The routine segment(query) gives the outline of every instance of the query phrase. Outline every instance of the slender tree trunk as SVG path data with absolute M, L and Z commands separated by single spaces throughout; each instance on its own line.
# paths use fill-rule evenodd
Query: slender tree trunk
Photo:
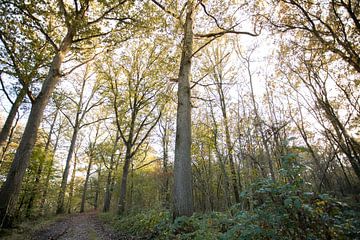
M 5 145 L 2 148 L 2 150 L 0 150 L 1 155 L 0 156 L 0 168 L 6 155 L 7 150 L 9 147 L 12 141 L 12 137 L 15 131 L 20 117 L 19 116 L 18 114 L 15 121 L 15 122 L 11 129 Z
M 49 168 L 48 168 L 46 177 L 43 189 L 42 196 L 41 200 L 40 205 L 41 214 L 44 214 L 44 208 L 47 197 L 48 190 L 49 186 L 50 178 L 53 171 L 53 168 L 54 156 L 58 146 L 59 141 L 62 128 L 62 125 L 60 125 L 58 130 L 55 142 L 53 149 L 53 153 L 50 160 L 49 164 Z
M 86 195 L 88 183 L 90 175 L 90 173 L 92 165 L 93 157 L 91 153 L 88 165 L 87 170 L 86 176 L 83 188 L 82 197 L 81 203 L 80 212 L 81 213 L 85 211 Z
M 1 130 L 0 135 L 0 148 L 1 150 L 4 146 L 9 136 L 13 122 L 16 116 L 18 110 L 26 95 L 26 89 L 24 88 L 22 88 L 17 96 L 17 97 L 11 108 L 6 120 Z
M 65 195 L 67 183 L 68 176 L 69 174 L 70 164 L 75 148 L 77 138 L 79 129 L 78 122 L 75 123 L 77 124 L 74 128 L 71 142 L 69 150 L 67 157 L 65 168 L 63 173 L 61 185 L 59 195 L 58 194 L 57 208 L 56 213 L 59 214 L 63 213 L 65 212 L 64 205 Z
M 187 11 L 184 29 L 184 35 L 181 60 L 178 81 L 178 95 L 177 118 L 175 152 L 174 175 L 174 208 L 173 217 L 175 218 L 181 216 L 191 216 L 193 213 L 193 187 L 192 178 L 191 155 L 191 103 L 190 82 L 192 51 L 193 39 L 193 1 L 189 0 L 187 3 Z
M 268 162 L 269 170 L 270 174 L 273 181 L 276 181 L 274 169 L 271 157 L 269 145 L 265 135 L 263 127 L 263 123 L 259 115 L 259 114 L 256 103 L 253 86 L 252 76 L 250 70 L 250 60 L 246 58 L 247 63 L 247 67 L 250 83 L 251 97 L 254 111 L 255 115 L 255 125 L 257 129 L 261 136 L 262 143 L 265 149 L 265 153 L 267 164 Z
M 27 206 L 26 215 L 28 218 L 31 214 L 31 209 L 32 211 L 34 201 L 40 191 L 40 187 L 39 185 L 41 178 L 43 170 L 45 160 L 49 159 L 48 158 L 48 154 L 54 127 L 56 122 L 57 116 L 59 110 L 57 109 L 52 123 L 51 124 L 47 140 L 44 151 L 45 155 L 45 157 L 41 159 L 37 170 L 33 188 L 30 192 L 31 195 Z
M 74 162 L 73 165 L 73 169 L 71 179 L 69 188 L 70 192 L 69 192 L 68 209 L 68 213 L 71 213 L 72 204 L 74 188 L 75 180 L 76 171 L 77 161 L 77 157 L 75 152 Z
M 99 125 L 100 127 L 99 123 L 96 128 L 96 131 L 95 138 L 94 142 L 89 144 L 89 152 L 90 150 L 89 157 L 89 162 L 88 164 L 86 176 L 83 188 L 81 204 L 80 211 L 81 213 L 85 211 L 86 195 L 88 184 L 89 179 L 90 177 L 90 173 L 94 156 L 95 147 L 97 142 L 99 131 Z
M 165 120 L 164 125 L 160 125 L 162 132 L 161 130 L 162 138 L 162 142 L 163 160 L 161 184 L 161 195 L 160 197 L 162 204 L 165 208 L 169 208 L 170 199 L 169 190 L 169 173 L 168 164 L 169 158 L 168 154 L 169 140 L 169 122 L 170 120 L 165 115 L 164 120 Z
M 57 210 L 56 212 L 57 214 L 62 213 L 64 213 L 64 201 L 67 183 L 68 175 L 69 173 L 70 163 L 72 159 L 72 156 L 74 152 L 78 134 L 79 132 L 81 123 L 85 115 L 86 111 L 86 109 L 84 110 L 80 108 L 82 108 L 83 100 L 83 96 L 85 88 L 87 77 L 86 79 L 87 72 L 86 70 L 83 80 L 80 93 L 79 100 L 77 104 L 77 109 L 76 113 L 75 122 L 73 126 L 73 133 L 69 150 L 63 175 L 62 178 L 61 186 L 58 198 L 57 206 Z
M 95 192 L 94 203 L 94 210 L 97 210 L 98 206 L 99 197 L 100 191 L 100 187 L 101 171 L 101 167 L 102 169 L 101 163 L 98 170 L 98 178 L 97 187 Z
M 118 213 L 119 215 L 123 214 L 125 210 L 126 198 L 127 183 L 127 179 L 131 162 L 131 149 L 132 147 L 129 143 L 126 147 L 125 162 L 124 161 L 123 172 L 121 182 L 120 191 L 120 195 L 118 205 Z
M 225 139 L 228 157 L 230 166 L 231 178 L 235 198 L 235 202 L 238 203 L 240 202 L 239 190 L 237 182 L 237 175 L 235 167 L 234 159 L 233 154 L 233 149 L 231 141 L 229 126 L 228 122 L 227 111 L 226 107 L 225 98 L 222 88 L 219 87 L 219 93 L 221 104 L 221 109 L 224 123 L 225 133 Z
M 23 177 L 28 166 L 29 162 L 36 139 L 39 126 L 42 119 L 44 110 L 55 87 L 60 78 L 60 71 L 61 65 L 67 53 L 69 52 L 73 37 L 75 33 L 73 29 L 68 29 L 68 31 L 60 46 L 60 49 L 54 57 L 48 74 L 43 84 L 41 91 L 32 106 L 30 114 L 21 140 L 5 182 L 0 191 L 0 227 L 7 227 L 11 225 L 12 221 L 12 215 L 21 187 Z
M 104 201 L 103 212 L 107 212 L 110 210 L 111 196 L 112 175 L 113 171 L 114 160 L 116 153 L 117 148 L 120 137 L 119 133 L 117 130 L 116 137 L 113 147 L 110 160 L 110 164 L 107 179 L 106 186 L 106 190 L 104 198 Z
M 211 117 L 212 117 L 214 127 L 213 130 L 213 138 L 216 155 L 217 158 L 219 163 L 221 172 L 223 176 L 223 184 L 225 199 L 224 205 L 227 207 L 231 207 L 231 200 L 229 192 L 230 183 L 229 185 L 229 178 L 226 169 L 225 162 L 219 148 L 218 139 L 218 125 L 216 121 L 215 116 L 212 105 L 210 104 Z

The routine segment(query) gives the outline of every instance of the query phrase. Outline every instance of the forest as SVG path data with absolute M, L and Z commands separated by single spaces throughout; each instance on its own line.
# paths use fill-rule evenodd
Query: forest
M 11 239 L 264 239 L 360 239 L 360 2 L 356 0 L 0 0 L 0 238 Z

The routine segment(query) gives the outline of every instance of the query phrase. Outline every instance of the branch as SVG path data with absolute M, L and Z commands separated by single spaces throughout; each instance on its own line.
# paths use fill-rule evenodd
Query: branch
M 199 84 L 200 86 L 199 82 L 203 80 L 203 79 L 209 75 L 210 69 L 208 73 L 207 73 L 198 80 L 192 83 L 195 83 L 189 88 L 192 89 L 197 85 Z M 212 65 L 212 70 L 216 69 L 214 68 L 216 67 L 220 64 L 221 64 L 224 59 L 231 54 L 229 53 L 228 53 L 222 57 L 213 67 Z
M 82 42 L 80 41 L 88 40 L 94 38 L 101 37 L 99 36 L 104 36 L 109 34 L 114 30 L 109 30 L 111 31 L 99 33 L 94 35 L 91 35 L 86 37 L 75 39 L 74 38 L 73 43 Z
M 202 6 L 204 11 L 206 15 L 213 19 L 215 22 L 215 23 L 219 29 L 225 30 L 227 30 L 219 25 L 221 24 L 219 24 L 217 19 L 207 11 L 206 6 L 202 3 L 204 2 L 200 1 L 200 5 Z
M 129 0 L 124 0 L 122 1 L 121 1 L 117 4 L 112 7 L 111 7 L 107 10 L 99 17 L 93 21 L 89 22 L 88 21 L 88 25 L 91 25 L 100 21 L 103 19 L 110 13 L 115 9 L 121 5 L 128 1 Z
M 162 161 L 160 160 L 162 159 L 158 158 L 154 160 L 153 160 L 138 167 L 132 170 L 134 171 L 138 170 L 151 164 L 157 161 Z
M 100 122 L 111 118 L 109 117 L 104 117 L 106 118 L 101 118 L 94 121 L 83 124 L 79 127 L 79 129 L 83 128 L 83 127 L 91 125 L 95 123 Z
M 204 48 L 216 39 L 222 36 L 223 35 L 220 35 L 212 37 L 212 39 L 211 39 L 203 45 L 196 50 L 191 56 L 192 57 L 194 56 Z
M 0 71 L 0 81 L 2 88 L 3 91 L 9 102 L 13 105 L 14 103 L 11 99 L 6 90 L 1 76 L 2 75 L 2 71 Z
M 72 121 L 69 116 L 66 116 L 68 115 L 64 112 L 63 111 L 60 107 L 60 105 L 58 108 L 60 111 L 65 117 L 73 128 L 75 128 L 75 126 L 72 122 Z
M 143 143 L 148 137 L 153 128 L 156 126 L 161 117 L 162 114 L 161 111 L 158 117 L 154 123 L 148 130 L 145 135 L 141 140 L 137 146 L 136 146 L 135 150 L 131 153 L 131 157 L 135 156 L 134 155 L 138 150 Z
M 65 19 L 66 26 L 69 28 L 71 27 L 70 24 L 68 14 L 66 10 L 66 8 L 63 0 L 60 0 L 59 3 L 60 11 L 62 11 Z M 77 7 L 76 1 L 75 3 L 75 7 Z
M 180 16 L 173 12 L 165 8 L 166 7 L 161 4 L 156 0 L 151 0 L 151 1 L 166 13 L 177 19 L 180 19 Z
M 58 47 L 52 39 L 45 31 L 41 25 L 40 22 L 40 20 L 38 19 L 33 15 L 25 8 L 27 10 L 25 11 L 23 7 L 21 7 L 16 4 L 13 5 L 17 8 L 28 17 L 33 20 L 36 25 L 35 29 L 36 28 L 44 35 L 47 40 L 53 47 L 56 51 L 59 51 L 59 49 Z
M 19 67 L 17 63 L 14 55 L 14 51 L 11 50 L 9 46 L 4 37 L 4 33 L 0 30 L 0 39 L 4 46 L 13 64 L 13 68 L 14 68 L 17 75 L 18 75 L 18 79 L 19 81 L 23 86 L 23 88 L 25 88 L 27 94 L 32 104 L 33 102 L 34 104 L 35 98 L 32 94 L 32 93 L 29 89 L 30 80 L 29 82 L 25 82 L 22 78 L 22 75 Z
M 65 73 L 62 74 L 62 78 L 63 77 L 70 74 L 75 70 L 80 67 L 86 64 L 87 64 L 96 58 L 96 57 L 104 52 L 104 48 L 101 52 L 95 54 L 94 56 L 87 60 L 79 64 L 74 67 L 69 71 Z
M 260 33 L 253 33 L 244 31 L 228 30 L 225 30 L 221 31 L 212 33 L 204 34 L 194 34 L 195 37 L 201 38 L 205 38 L 218 37 L 222 36 L 226 34 L 237 34 L 253 36 L 254 37 L 259 36 Z

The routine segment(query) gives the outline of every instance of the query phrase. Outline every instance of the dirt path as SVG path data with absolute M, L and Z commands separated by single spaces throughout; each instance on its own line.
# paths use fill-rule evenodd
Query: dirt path
M 126 236 L 122 236 L 111 229 L 102 223 L 98 218 L 97 214 L 95 212 L 91 213 L 74 214 L 67 217 L 49 225 L 40 230 L 37 231 L 32 235 L 30 239 L 37 240 L 50 240 L 48 239 L 57 240 L 95 240 L 130 239 L 136 239 L 131 237 Z

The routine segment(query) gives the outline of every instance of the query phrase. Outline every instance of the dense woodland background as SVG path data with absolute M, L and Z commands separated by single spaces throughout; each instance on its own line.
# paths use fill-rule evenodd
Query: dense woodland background
M 198 236 L 233 238 L 254 239 L 313 239 L 354 239 L 360 233 L 356 215 L 360 189 L 360 117 L 360 2 L 356 0 L 256 0 L 252 1 L 230 0 L 154 0 L 150 1 L 120 0 L 100 1 L 82 0 L 4 1 L 0 1 L 0 75 L 1 79 L 0 192 L 0 226 L 6 227 L 20 221 L 54 213 L 84 212 L 95 209 L 125 216 L 141 216 L 133 224 L 149 217 L 148 225 L 155 226 L 164 237 L 183 233 L 192 239 Z M 171 224 L 172 214 L 177 220 Z

